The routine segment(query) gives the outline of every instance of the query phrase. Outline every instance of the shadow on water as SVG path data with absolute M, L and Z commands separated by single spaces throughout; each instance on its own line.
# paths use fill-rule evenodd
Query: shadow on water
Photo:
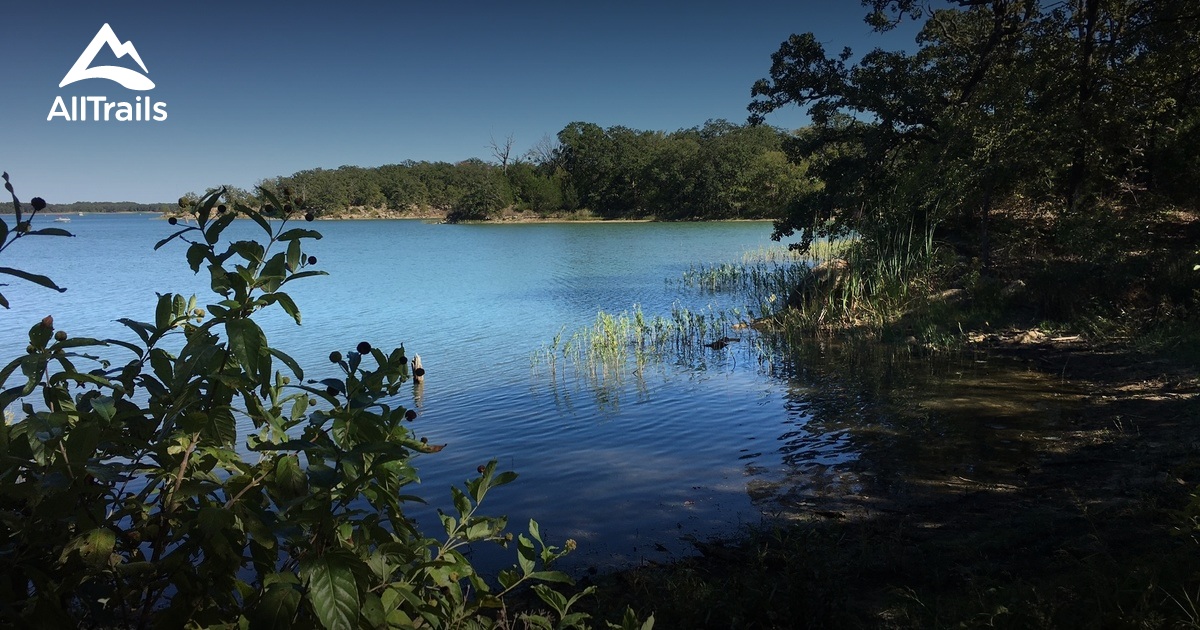
M 783 463 L 778 475 L 760 474 L 747 485 L 753 501 L 767 513 L 800 516 L 814 510 L 844 516 L 843 512 L 897 509 L 897 505 L 945 500 L 948 489 L 959 487 L 1004 487 L 1005 481 L 1028 473 L 1048 444 L 1058 440 L 1065 422 L 1081 412 L 1082 394 L 1078 387 L 1009 360 L 978 354 L 916 355 L 907 348 L 883 344 L 809 343 L 785 349 L 772 374 L 786 382 L 787 419 L 775 446 Z

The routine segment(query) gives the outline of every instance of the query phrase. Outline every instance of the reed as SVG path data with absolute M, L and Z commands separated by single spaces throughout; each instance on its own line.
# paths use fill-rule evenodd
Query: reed
M 692 360 L 707 350 L 718 340 L 731 338 L 747 326 L 743 309 L 719 309 L 712 306 L 696 309 L 675 305 L 669 315 L 648 315 L 636 304 L 632 310 L 618 313 L 598 312 L 593 322 L 568 336 L 563 329 L 545 346 L 532 354 L 531 362 L 535 370 L 545 368 L 555 378 L 566 375 L 568 367 L 573 375 L 585 377 L 593 385 L 619 383 L 626 372 L 641 373 L 651 364 L 660 364 L 668 358 L 675 362 Z
M 741 307 L 721 309 L 711 305 L 697 310 L 676 304 L 668 315 L 648 315 L 638 306 L 620 313 L 598 312 L 593 323 L 567 335 L 565 328 L 531 357 L 534 370 L 548 369 L 552 379 L 583 378 L 596 392 L 621 386 L 627 373 L 642 378 L 648 365 L 701 363 L 724 338 L 738 339 L 740 353 L 770 372 L 793 345 L 819 334 L 850 332 L 860 336 L 875 336 L 928 295 L 928 287 L 917 286 L 927 279 L 934 248 L 931 232 L 910 227 L 907 231 L 869 240 L 863 238 L 818 242 L 803 254 L 780 246 L 746 252 L 739 262 L 694 265 L 676 283 L 701 294 L 723 294 Z M 838 272 L 821 272 L 822 265 L 833 260 L 845 262 L 827 266 Z

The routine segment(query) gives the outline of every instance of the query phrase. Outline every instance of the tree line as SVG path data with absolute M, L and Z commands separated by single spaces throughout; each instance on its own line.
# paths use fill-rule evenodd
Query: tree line
M 412 161 L 375 167 L 342 166 L 336 169 L 310 169 L 260 182 L 275 190 L 290 189 L 303 199 L 304 207 L 319 214 L 335 215 L 355 209 L 380 209 L 395 213 L 444 212 L 450 220 L 489 219 L 508 209 L 547 215 L 585 210 L 604 218 L 714 219 L 735 218 L 771 218 L 779 216 L 790 200 L 814 185 L 804 161 L 789 160 L 783 147 L 792 134 L 776 128 L 713 120 L 701 126 L 670 132 L 638 130 L 620 126 L 604 128 L 592 123 L 571 122 L 553 138 L 547 137 L 523 155 L 513 156 L 511 139 L 491 146 L 495 162 L 474 158 L 457 163 Z M 230 186 L 233 198 L 250 198 L 250 193 Z
M 128 201 L 102 202 L 90 202 L 78 201 L 64 204 L 47 204 L 44 212 L 53 214 L 58 213 L 107 213 L 130 212 L 160 213 L 168 211 L 173 204 L 159 203 L 140 203 Z M 1 211 L 9 215 L 13 212 L 12 208 L 7 206 Z

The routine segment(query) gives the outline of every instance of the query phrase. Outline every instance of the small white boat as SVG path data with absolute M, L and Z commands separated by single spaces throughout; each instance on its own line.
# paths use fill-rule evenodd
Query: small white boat
M 60 216 L 60 217 L 54 219 L 54 222 L 62 222 L 64 223 L 69 222 L 72 220 L 69 218 L 64 216 Z

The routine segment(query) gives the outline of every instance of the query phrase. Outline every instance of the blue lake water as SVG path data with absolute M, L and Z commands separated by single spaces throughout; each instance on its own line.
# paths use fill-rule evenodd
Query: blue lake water
M 794 368 L 786 376 L 751 359 L 745 349 L 703 350 L 702 360 L 665 364 L 604 385 L 567 373 L 551 378 L 530 359 L 561 330 L 573 331 L 594 322 L 597 311 L 620 312 L 638 305 L 649 315 L 669 312 L 672 306 L 725 308 L 721 298 L 690 292 L 674 282 L 692 264 L 739 260 L 745 251 L 771 245 L 768 223 L 602 223 L 447 225 L 395 220 L 315 222 L 325 238 L 306 247 L 329 275 L 288 285 L 304 316 L 299 327 L 281 312 L 268 311 L 259 319 L 273 345 L 296 357 L 312 379 L 335 375 L 327 357 L 331 350 L 347 351 L 363 339 L 383 349 L 404 344 L 410 357 L 419 353 L 428 372 L 425 385 L 402 403 L 420 410 L 413 429 L 446 450 L 416 459 L 423 483 L 414 491 L 431 503 L 413 511 L 430 528 L 436 528 L 432 507 L 449 505 L 448 487 L 475 475 L 476 466 L 492 459 L 521 477 L 490 495 L 484 513 L 507 514 L 516 530 L 535 517 L 548 541 L 578 540 L 579 547 L 566 568 L 627 566 L 647 559 L 662 561 L 690 551 L 687 538 L 729 534 L 776 508 L 762 489 L 802 471 L 819 471 L 827 484 L 845 477 L 827 474 L 862 457 L 848 423 L 819 416 L 826 394 Z M 182 242 L 152 252 L 153 244 L 172 230 L 164 221 L 144 215 L 74 217 L 67 226 L 76 238 L 24 239 L 5 252 L 5 265 L 48 275 L 69 290 L 62 295 L 16 280 L 3 290 L 13 309 L 0 312 L 0 357 L 23 352 L 27 328 L 49 313 L 58 328 L 76 336 L 132 338 L 114 319 L 153 320 L 154 292 L 196 293 L 202 305 L 212 301 L 205 274 L 196 277 L 186 266 Z M 969 368 L 933 373 L 939 382 L 970 379 Z M 259 237 L 257 226 L 239 220 L 230 233 Z M 509 552 L 478 550 L 481 560 L 490 565 Z M 962 434 L 992 449 L 995 438 Z M 889 472 L 912 473 L 898 463 Z M 836 391 L 836 377 L 822 377 Z

